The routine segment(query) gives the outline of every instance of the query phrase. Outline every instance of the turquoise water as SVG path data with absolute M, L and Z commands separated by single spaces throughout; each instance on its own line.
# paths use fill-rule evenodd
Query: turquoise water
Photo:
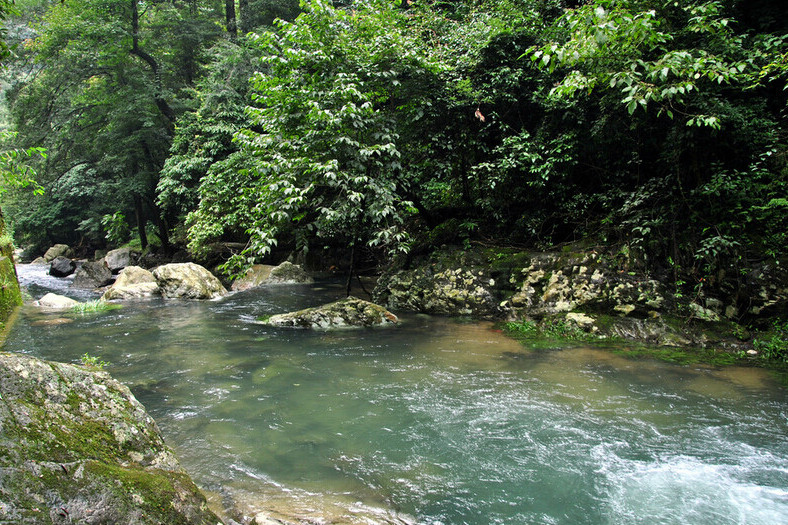
M 184 465 L 217 506 L 233 507 L 246 516 L 263 513 L 334 523 L 505 524 L 788 524 L 788 395 L 764 370 L 684 367 L 650 361 L 631 361 L 596 348 L 529 349 L 505 337 L 491 325 L 407 314 L 396 328 L 335 332 L 274 329 L 254 323 L 255 317 L 317 304 L 341 297 L 341 286 L 319 286 L 272 286 L 205 303 L 154 300 L 128 304 L 121 310 L 85 316 L 42 313 L 27 306 L 9 335 L 5 349 L 73 363 L 85 352 L 109 362 L 107 370 L 129 386 L 150 411 Z M 28 267 L 19 268 L 22 280 L 40 278 Z

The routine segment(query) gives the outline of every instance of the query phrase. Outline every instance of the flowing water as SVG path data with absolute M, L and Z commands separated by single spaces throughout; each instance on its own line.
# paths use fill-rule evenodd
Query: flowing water
M 528 524 L 715 524 L 775 525 L 788 522 L 788 394 L 766 371 L 744 368 L 684 367 L 646 360 L 629 360 L 599 348 L 575 347 L 530 349 L 506 337 L 489 324 L 415 315 L 405 316 L 398 327 L 327 332 L 269 328 L 254 322 L 258 316 L 319 304 L 341 297 L 341 286 L 272 286 L 235 294 L 217 302 L 148 301 L 127 304 L 123 309 L 91 315 L 47 314 L 26 306 L 8 338 L 4 349 L 74 363 L 86 352 L 109 362 L 106 369 L 130 388 L 158 422 L 166 438 L 196 482 L 220 504 L 233 505 L 249 516 L 261 511 L 273 516 L 299 517 L 311 523 Z M 44 270 L 20 265 L 20 279 L 40 296 Z M 43 285 L 53 289 L 68 283 L 57 280 Z

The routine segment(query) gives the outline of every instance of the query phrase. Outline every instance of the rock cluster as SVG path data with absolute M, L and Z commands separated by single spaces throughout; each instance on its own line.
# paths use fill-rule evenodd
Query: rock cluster
M 157 267 L 152 272 L 136 266 L 129 266 L 123 269 L 113 285 L 101 296 L 104 301 L 148 297 L 158 294 L 166 298 L 176 298 L 206 300 L 216 299 L 227 294 L 226 290 L 219 280 L 205 268 L 193 263 L 172 263 Z
M 220 521 L 207 507 L 205 499 L 165 444 L 156 424 L 128 389 L 104 372 L 87 370 L 73 365 L 41 361 L 30 357 L 0 352 L 0 513 L 0 523 L 32 524 L 103 523 L 124 524 L 175 524 L 216 525 Z

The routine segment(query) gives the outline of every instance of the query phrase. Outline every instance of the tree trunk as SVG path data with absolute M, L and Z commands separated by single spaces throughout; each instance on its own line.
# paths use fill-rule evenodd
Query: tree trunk
M 235 0 L 225 0 L 226 31 L 227 30 L 233 40 L 237 37 L 236 17 Z
M 352 283 L 352 279 L 355 269 L 355 241 L 351 248 L 350 262 L 349 269 L 346 284 L 346 296 L 350 296 L 351 294 Z
M 251 31 L 252 29 L 249 24 L 250 16 L 248 4 L 248 0 L 238 0 L 238 9 L 239 27 L 241 35 L 245 35 Z
M 144 250 L 148 245 L 147 235 L 145 231 L 146 220 L 142 203 L 142 199 L 139 195 L 135 195 L 134 198 L 135 216 L 137 224 L 138 234 L 140 239 L 141 247 Z
M 161 96 L 162 90 L 162 84 L 158 64 L 152 56 L 139 47 L 139 23 L 138 0 L 131 0 L 132 13 L 132 48 L 129 53 L 142 59 L 149 67 L 154 78 L 154 83 L 156 91 L 154 95 L 154 102 L 161 113 L 166 117 L 170 124 L 174 124 L 176 116 L 174 112 L 165 99 Z

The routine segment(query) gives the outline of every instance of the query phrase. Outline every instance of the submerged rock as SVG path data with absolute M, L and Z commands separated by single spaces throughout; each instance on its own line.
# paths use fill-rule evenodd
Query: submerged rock
M 399 321 L 395 315 L 379 305 L 353 297 L 348 298 L 325 305 L 284 314 L 275 315 L 261 321 L 265 324 L 273 326 L 311 328 L 334 328 L 379 326 L 393 324 Z
M 73 365 L 49 362 L 10 353 L 0 354 L 0 522 L 20 524 L 112 523 L 125 525 L 170 524 L 216 525 L 221 522 L 207 507 L 205 499 L 165 444 L 156 424 L 126 387 L 113 379 L 105 372 L 91 371 Z
M 159 293 L 159 287 L 153 274 L 149 271 L 137 266 L 126 266 L 120 273 L 118 277 L 111 287 L 103 294 L 102 299 L 106 301 L 113 300 L 136 298 L 149 297 Z
M 58 256 L 51 262 L 50 266 L 49 275 L 56 277 L 65 277 L 74 273 L 77 264 L 72 260 L 62 256 Z
M 48 293 L 34 303 L 37 305 L 44 308 L 55 309 L 68 309 L 80 303 L 76 300 L 63 296 L 52 293 Z
M 79 288 L 93 289 L 102 287 L 111 283 L 113 278 L 112 274 L 106 265 L 100 260 L 95 262 L 85 262 L 76 270 L 72 287 Z
M 158 285 L 161 295 L 167 298 L 203 299 L 214 299 L 226 295 L 227 291 L 218 279 L 205 268 L 194 263 L 172 263 L 155 268 L 152 273 Z

